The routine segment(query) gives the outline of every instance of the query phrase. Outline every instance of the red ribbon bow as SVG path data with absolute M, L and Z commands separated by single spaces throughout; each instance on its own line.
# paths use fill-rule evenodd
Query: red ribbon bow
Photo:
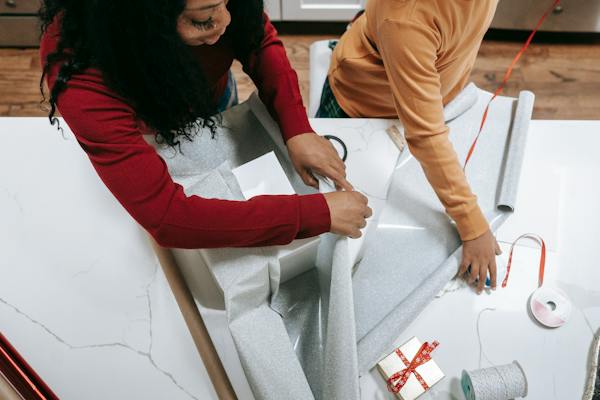
M 430 344 L 427 342 L 423 343 L 418 351 L 410 362 L 408 360 L 400 350 L 399 348 L 394 351 L 406 366 L 406 368 L 394 374 L 387 380 L 388 388 L 392 393 L 399 393 L 408 380 L 411 374 L 414 374 L 417 379 L 425 390 L 429 390 L 429 387 L 423 378 L 416 370 L 418 366 L 422 365 L 431 360 L 431 352 L 439 345 L 439 341 L 435 341 Z

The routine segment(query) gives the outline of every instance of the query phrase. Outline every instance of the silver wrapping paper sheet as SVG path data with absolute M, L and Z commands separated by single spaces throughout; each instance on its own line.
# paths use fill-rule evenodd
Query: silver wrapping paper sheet
M 360 372 L 365 373 L 385 355 L 393 350 L 392 343 L 399 334 L 419 313 L 457 272 L 462 252 L 460 238 L 429 185 L 419 164 L 410 154 L 405 153 L 398 163 L 399 167 L 394 175 L 386 207 L 380 219 L 378 227 L 353 280 Z M 529 92 L 522 92 L 518 100 L 501 96 L 492 102 L 488 119 L 466 171 L 467 177 L 493 230 L 497 229 L 514 207 L 527 130 L 533 107 L 533 95 Z M 483 110 L 492 94 L 481 92 L 478 102 L 461 116 L 449 122 L 450 136 L 460 160 L 464 160 L 479 127 Z
M 223 293 L 229 328 L 250 386 L 257 399 L 359 399 L 359 374 L 368 371 L 391 349 L 393 341 L 426 306 L 457 271 L 461 250 L 459 237 L 427 181 L 417 161 L 405 150 L 402 154 L 393 175 L 387 203 L 355 273 L 347 255 L 347 240 L 330 234 L 323 235 L 315 268 L 285 283 L 279 281 L 279 266 L 273 250 L 267 247 L 235 249 L 198 249 Z M 204 131 L 191 142 L 181 140 L 183 155 L 167 147 L 154 144 L 158 152 L 165 161 L 174 180 L 183 186 L 187 195 L 231 199 L 243 199 L 231 169 L 273 150 L 297 193 L 313 193 L 314 189 L 305 186 L 291 165 L 279 129 L 255 94 L 246 102 L 223 113 L 223 125 L 213 140 L 208 131 Z M 533 94 L 523 91 L 518 99 L 499 97 L 492 104 L 486 125 L 467 170 L 467 176 L 493 229 L 499 227 L 514 207 L 527 130 L 533 104 Z M 480 90 L 471 84 L 444 109 L 452 140 L 459 157 L 463 161 L 479 126 L 483 110 L 491 94 Z

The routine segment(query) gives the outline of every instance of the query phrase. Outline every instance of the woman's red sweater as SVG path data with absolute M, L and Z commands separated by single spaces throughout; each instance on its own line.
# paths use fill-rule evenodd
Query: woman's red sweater
M 182 186 L 172 180 L 164 161 L 142 135 L 147 133 L 136 120 L 134 110 L 104 84 L 101 72 L 93 68 L 89 68 L 82 73 L 76 74 L 68 81 L 67 87 L 58 97 L 56 106 L 103 182 L 129 214 L 163 246 L 178 248 L 244 247 L 285 244 L 295 239 L 318 235 L 330 229 L 330 214 L 323 194 L 257 196 L 247 201 L 233 201 L 203 198 L 195 195 L 186 196 Z M 261 98 L 280 127 L 285 141 L 296 135 L 313 131 L 309 124 L 298 86 L 297 75 L 290 65 L 283 45 L 266 14 L 265 35 L 260 47 L 243 66 L 258 88 Z M 224 92 L 227 81 L 227 74 L 235 57 L 233 49 L 222 39 L 214 45 L 192 48 L 208 80 L 218 96 Z M 59 37 L 59 19 L 55 19 L 42 37 L 40 47 L 41 63 L 45 62 L 47 55 L 55 50 Z M 49 88 L 53 86 L 60 66 L 57 62 L 48 72 L 47 81 Z

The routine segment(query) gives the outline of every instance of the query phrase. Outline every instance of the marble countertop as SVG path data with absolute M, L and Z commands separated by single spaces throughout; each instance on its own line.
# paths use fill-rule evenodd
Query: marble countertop
M 65 128 L 65 139 L 43 118 L 0 118 L 0 249 L 0 329 L 61 399 L 216 399 L 215 393 L 145 234 L 106 189 L 70 132 Z M 540 234 L 549 246 L 545 282 L 562 288 L 574 302 L 571 320 L 559 329 L 545 329 L 533 322 L 526 311 L 526 300 L 535 287 L 539 251 L 535 243 L 524 241 L 516 249 L 508 288 L 478 296 L 465 287 L 435 299 L 398 339 L 399 344 L 413 336 L 442 343 L 433 356 L 447 376 L 423 399 L 463 399 L 458 378 L 463 368 L 469 370 L 518 360 L 528 374 L 530 399 L 580 399 L 585 381 L 588 352 L 594 331 L 600 327 L 600 273 L 594 252 L 600 230 L 600 190 L 597 184 L 600 166 L 596 151 L 600 146 L 600 121 L 532 121 L 515 213 L 497 234 L 504 251 L 498 262 L 506 263 L 509 243 L 525 231 Z M 252 398 L 238 365 L 221 317 L 203 308 L 209 330 L 237 389 L 240 399 Z M 392 399 L 377 371 L 360 378 L 363 399 Z M 330 121 L 330 133 L 336 130 L 336 121 Z

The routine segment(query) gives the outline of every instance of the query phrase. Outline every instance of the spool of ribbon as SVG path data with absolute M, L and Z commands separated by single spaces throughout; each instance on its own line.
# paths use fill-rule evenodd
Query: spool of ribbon
M 422 365 L 431 360 L 431 353 L 439 344 L 438 340 L 430 343 L 425 341 L 410 362 L 405 355 L 401 352 L 399 348 L 395 350 L 395 352 L 405 365 L 406 368 L 392 375 L 387 381 L 388 390 L 394 393 L 398 393 L 404 386 L 412 373 L 422 386 L 424 390 L 428 390 L 429 386 L 422 377 L 416 370 L 418 366 Z
M 516 64 L 520 58 L 528 48 L 533 38 L 550 12 L 560 5 L 560 0 L 553 0 L 552 4 L 545 12 L 539 20 L 535 27 L 522 47 L 509 65 L 501 82 L 495 91 L 492 97 L 488 102 L 484 111 L 478 132 L 469 150 L 462 169 L 465 170 L 468 163 L 473 153 L 481 133 L 485 125 L 491 103 L 496 97 L 502 93 L 505 85 L 508 81 Z
M 517 238 L 511 245 L 507 267 L 506 274 L 502 283 L 503 288 L 507 286 L 510 271 L 512 263 L 514 249 L 517 242 L 524 238 L 530 238 L 536 240 L 541 246 L 541 251 L 539 263 L 538 282 L 538 287 L 531 295 L 529 299 L 529 308 L 534 318 L 541 324 L 550 328 L 556 328 L 562 326 L 569 319 L 571 312 L 571 304 L 566 294 L 558 288 L 543 286 L 544 278 L 546 255 L 546 246 L 544 241 L 539 235 L 528 233 Z
M 539 323 L 549 328 L 558 328 L 567 322 L 570 317 L 572 306 L 565 292 L 558 288 L 554 287 L 548 287 L 544 286 L 535 290 L 531 295 L 529 299 L 529 307 L 532 315 Z

